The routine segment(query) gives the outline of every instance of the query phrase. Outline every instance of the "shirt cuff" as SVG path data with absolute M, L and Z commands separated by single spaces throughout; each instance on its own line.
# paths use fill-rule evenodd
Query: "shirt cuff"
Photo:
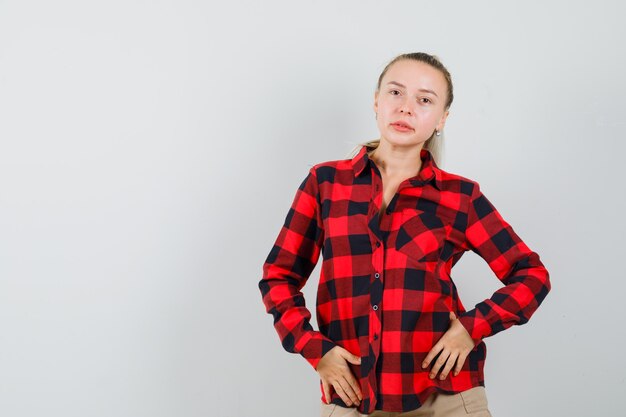
M 477 308 L 475 308 L 466 312 L 459 314 L 458 319 L 468 332 L 474 341 L 474 345 L 477 346 L 481 342 L 483 338 L 489 336 L 491 333 L 491 328 L 488 322 L 480 317 L 476 317 L 477 312 Z
M 319 332 L 318 335 L 312 338 L 305 344 L 300 353 L 311 365 L 315 369 L 317 369 L 317 366 L 322 357 L 329 351 L 337 345 L 329 339 L 324 336 Z

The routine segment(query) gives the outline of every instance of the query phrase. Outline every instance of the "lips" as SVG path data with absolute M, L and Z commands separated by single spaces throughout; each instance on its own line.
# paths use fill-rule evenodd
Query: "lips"
M 402 121 L 398 121 L 393 123 L 390 125 L 398 127 L 404 130 L 413 129 L 408 123 Z

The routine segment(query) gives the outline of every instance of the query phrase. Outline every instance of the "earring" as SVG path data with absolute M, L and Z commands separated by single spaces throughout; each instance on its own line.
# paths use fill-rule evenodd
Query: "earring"
M 440 136 L 441 134 L 442 133 L 438 130 L 436 130 L 436 136 Z

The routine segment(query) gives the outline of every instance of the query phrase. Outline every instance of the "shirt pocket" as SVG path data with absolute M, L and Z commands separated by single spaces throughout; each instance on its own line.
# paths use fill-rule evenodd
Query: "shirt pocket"
M 441 218 L 431 213 L 412 209 L 408 209 L 401 212 L 400 223 L 397 232 L 394 245 L 396 250 L 406 255 L 411 259 L 419 262 L 434 261 L 438 261 L 449 229 Z

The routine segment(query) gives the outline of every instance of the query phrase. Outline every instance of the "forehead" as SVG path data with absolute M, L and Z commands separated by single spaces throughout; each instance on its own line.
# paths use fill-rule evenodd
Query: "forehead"
M 447 81 L 441 71 L 425 63 L 412 60 L 401 60 L 391 65 L 388 69 L 381 83 L 381 88 L 385 86 L 389 81 L 394 81 L 404 85 L 409 89 L 416 89 L 425 88 L 432 89 L 438 93 L 447 91 Z

